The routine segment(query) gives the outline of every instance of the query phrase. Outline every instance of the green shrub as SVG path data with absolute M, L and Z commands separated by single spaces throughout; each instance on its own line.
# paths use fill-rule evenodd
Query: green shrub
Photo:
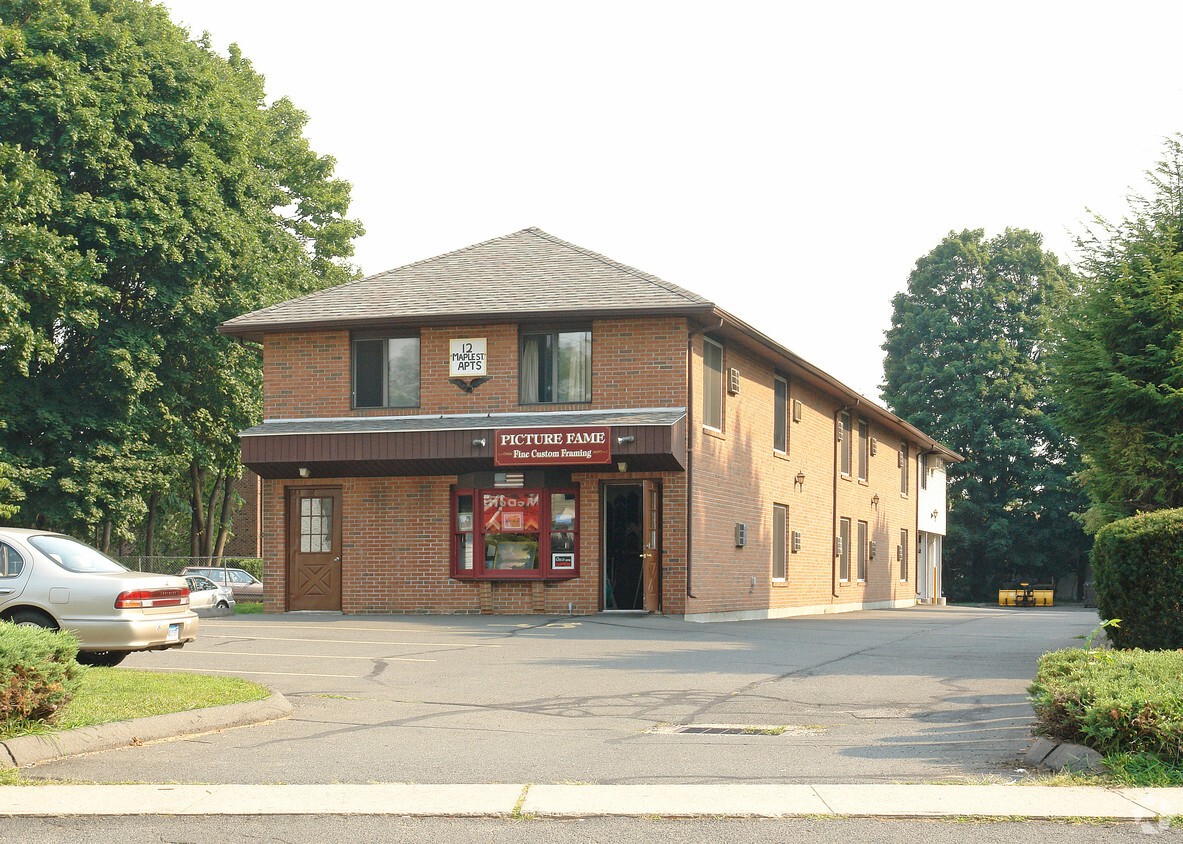
M 1108 632 L 1109 640 L 1118 648 L 1175 649 L 1183 647 L 1183 615 L 1179 601 L 1183 594 L 1183 509 L 1152 512 L 1120 520 L 1105 526 L 1096 535 L 1091 556 L 1100 618 L 1122 618 L 1121 626 Z
M 51 721 L 62 706 L 68 702 L 78 690 L 84 669 L 75 662 L 79 643 L 72 634 L 33 627 L 18 626 L 8 622 L 0 622 L 0 723 L 37 720 Z
M 1111 651 L 1070 649 L 1047 653 L 1040 659 L 1037 675 L 1028 690 L 1037 718 L 1037 732 L 1053 738 L 1084 744 L 1104 754 L 1125 753 L 1152 753 L 1165 760 L 1183 761 L 1183 651 Z

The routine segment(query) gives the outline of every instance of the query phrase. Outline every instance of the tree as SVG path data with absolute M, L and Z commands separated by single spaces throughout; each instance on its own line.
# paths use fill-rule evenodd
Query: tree
M 1098 218 L 1099 233 L 1090 232 L 1077 241 L 1082 253 L 1082 291 L 1063 326 L 1055 358 L 1058 388 L 1063 400 L 1062 424 L 1076 438 L 1087 460 L 1082 476 L 1093 504 L 1087 521 L 1090 530 L 1138 512 L 1183 507 L 1183 140 L 1178 136 L 1166 142 L 1166 157 L 1149 174 L 1150 194 L 1130 198 L 1130 215 L 1117 225 Z
M 127 536 L 179 484 L 188 490 L 195 546 L 203 554 L 217 546 L 207 538 L 227 530 L 226 490 L 238 466 L 236 432 L 258 420 L 258 351 L 216 334 L 216 325 L 234 315 L 354 277 L 346 259 L 362 227 L 347 217 L 349 185 L 332 178 L 334 161 L 311 151 L 302 133 L 306 117 L 285 99 L 266 105 L 263 80 L 235 47 L 223 58 L 170 22 L 164 9 L 142 0 L 0 0 L 0 180 L 15 201 L 0 212 L 0 297 L 11 296 L 15 320 L 0 318 L 1 398 L 7 425 L 0 433 L 0 454 L 24 497 L 15 520 L 92 534 L 105 547 L 114 535 Z
M 949 496 L 948 531 L 945 548 L 947 590 L 952 597 L 989 599 L 1003 582 L 1020 577 L 1044 580 L 1083 568 L 1087 542 L 1072 514 L 1084 507 L 1083 495 L 1071 478 L 1080 466 L 1073 444 L 1057 426 L 1044 352 L 1052 335 L 1052 321 L 1069 293 L 1069 275 L 1052 254 L 1043 251 L 1039 234 L 1010 229 L 987 241 L 982 230 L 951 233 L 931 252 L 919 260 L 910 276 L 907 291 L 894 296 L 892 327 L 886 332 L 884 400 L 895 413 L 963 455 L 966 461 L 948 466 Z

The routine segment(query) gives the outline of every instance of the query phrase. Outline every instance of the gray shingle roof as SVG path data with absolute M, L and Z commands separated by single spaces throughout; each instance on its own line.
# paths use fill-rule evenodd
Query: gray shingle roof
M 680 313 L 712 310 L 713 302 L 656 277 L 564 241 L 533 227 L 462 249 L 280 303 L 227 321 L 221 329 L 228 334 L 246 334 L 291 328 L 376 324 L 382 322 L 416 322 L 501 315 L 552 317 L 560 313 L 664 312 Z

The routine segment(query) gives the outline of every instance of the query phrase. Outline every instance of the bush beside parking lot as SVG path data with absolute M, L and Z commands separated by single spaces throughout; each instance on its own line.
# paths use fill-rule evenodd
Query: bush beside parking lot
M 1183 651 L 1068 649 L 1044 654 L 1029 690 L 1037 719 L 1037 732 L 1051 738 L 1083 744 L 1108 756 L 1122 753 L 1151 754 L 1169 765 L 1183 766 Z
M 1109 641 L 1117 648 L 1173 649 L 1183 647 L 1183 614 L 1180 610 L 1180 597 L 1183 593 L 1183 509 L 1150 512 L 1112 522 L 1097 532 L 1091 556 L 1094 571 L 1097 605 L 1101 618 L 1121 618 L 1121 625 L 1108 631 Z
M 0 730 L 10 730 L 17 722 L 38 721 L 52 722 L 78 691 L 85 670 L 75 662 L 79 644 L 73 634 L 0 622 Z

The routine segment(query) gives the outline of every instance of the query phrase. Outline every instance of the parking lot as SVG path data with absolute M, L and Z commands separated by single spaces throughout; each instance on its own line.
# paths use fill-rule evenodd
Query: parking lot
M 125 668 L 228 674 L 259 682 L 286 695 L 296 710 L 289 720 L 52 762 L 26 770 L 26 776 L 104 782 L 612 782 L 864 782 L 1022 776 L 1015 761 L 1026 745 L 1032 713 L 1024 695 L 1040 652 L 1074 645 L 1098 623 L 1092 609 L 918 608 L 744 623 L 694 624 L 660 616 L 608 614 L 573 618 L 463 616 L 354 616 L 302 614 L 204 619 L 197 642 L 178 651 L 131 655 Z

